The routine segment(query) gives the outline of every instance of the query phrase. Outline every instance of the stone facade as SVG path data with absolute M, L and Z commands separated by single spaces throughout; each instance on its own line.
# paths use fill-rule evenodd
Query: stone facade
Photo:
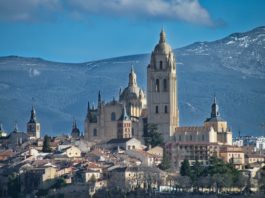
M 235 168 L 240 169 L 240 170 L 244 168 L 243 167 L 245 163 L 245 158 L 244 154 L 243 149 L 242 147 L 232 146 L 222 146 L 220 149 L 220 156 L 225 162 L 233 164 Z
M 163 134 L 165 140 L 169 140 L 174 134 L 175 129 L 178 125 L 179 121 L 179 116 L 177 94 L 176 60 L 174 53 L 171 48 L 166 41 L 166 33 L 162 30 L 160 34 L 160 39 L 154 50 L 151 55 L 150 63 L 147 68 L 147 94 L 148 116 L 148 123 L 153 123 L 158 125 L 159 132 Z
M 230 129 L 228 127 L 227 122 L 220 117 L 219 108 L 217 104 L 215 96 L 214 99 L 212 106 L 211 113 L 211 117 L 206 119 L 204 123 L 204 126 L 197 126 L 177 127 L 175 130 L 175 135 L 174 133 L 175 141 L 178 142 L 202 143 L 216 143 L 220 145 L 232 145 L 232 133 Z
M 40 124 L 37 120 L 36 116 L 36 112 L 34 107 L 32 107 L 30 120 L 29 121 L 27 124 L 27 134 L 28 134 L 30 138 L 40 138 Z
M 143 131 L 143 119 L 142 112 L 144 111 L 146 103 L 144 92 L 138 87 L 136 79 L 136 74 L 134 71 L 133 66 L 129 75 L 129 81 L 128 86 L 124 90 L 119 92 L 119 102 L 115 98 L 111 101 L 106 103 L 101 100 L 101 94 L 99 91 L 98 98 L 98 104 L 96 109 L 94 106 L 91 108 L 88 102 L 88 106 L 87 115 L 85 121 L 85 133 L 84 135 L 86 140 L 99 142 L 102 141 L 108 141 L 112 139 L 121 138 L 128 138 L 133 137 L 138 139 L 142 139 Z M 126 114 L 126 119 L 120 119 L 124 117 L 124 111 Z
M 173 165 L 178 169 L 184 159 L 188 159 L 191 164 L 197 160 L 201 162 L 206 165 L 210 156 L 221 157 L 226 156 L 225 149 L 232 146 L 232 133 L 228 127 L 227 122 L 220 117 L 219 108 L 216 101 L 215 96 L 213 103 L 211 107 L 211 116 L 204 121 L 204 126 L 196 126 L 176 127 L 174 135 L 174 139 L 166 144 L 166 149 L 170 156 Z M 222 149 L 222 156 L 220 153 L 220 149 Z M 235 167 L 240 168 L 240 165 Z

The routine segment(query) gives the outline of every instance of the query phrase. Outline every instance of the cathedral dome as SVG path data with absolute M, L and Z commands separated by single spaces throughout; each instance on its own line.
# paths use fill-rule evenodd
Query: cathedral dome
M 126 100 L 126 101 L 134 99 L 138 99 L 144 95 L 143 91 L 137 86 L 130 86 L 126 87 L 123 91 L 120 96 L 120 100 L 123 101 L 121 100 Z
M 137 82 L 137 77 L 133 67 L 132 65 L 131 70 L 131 71 L 129 75 L 129 80 L 128 87 L 126 87 L 120 95 L 120 101 L 126 100 L 127 101 L 136 99 L 143 98 L 144 94 L 142 90 L 138 87 Z
M 172 50 L 170 46 L 166 41 L 166 35 L 163 29 L 160 34 L 160 38 L 159 43 L 155 46 L 154 53 L 161 54 L 169 54 Z
M 169 54 L 171 51 L 171 47 L 166 43 L 160 43 L 158 44 L 157 44 L 154 50 L 155 53 L 160 54 Z

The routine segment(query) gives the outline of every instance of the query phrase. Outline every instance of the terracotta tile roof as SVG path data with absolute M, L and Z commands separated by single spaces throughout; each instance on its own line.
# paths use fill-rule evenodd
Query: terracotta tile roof
M 5 160 L 10 157 L 14 155 L 15 153 L 11 150 L 6 150 L 0 153 L 0 160 Z

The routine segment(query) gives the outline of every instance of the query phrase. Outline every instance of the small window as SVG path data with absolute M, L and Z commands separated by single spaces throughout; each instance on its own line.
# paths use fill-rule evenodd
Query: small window
M 160 90 L 159 79 L 156 79 L 156 85 L 155 83 L 156 92 L 159 92 Z
M 111 115 L 111 121 L 115 121 L 116 120 L 116 116 L 115 112 L 112 112 Z
M 164 108 L 164 109 L 165 114 L 169 113 L 168 112 L 167 104 Z
M 156 105 L 155 112 L 155 113 L 159 113 L 158 105 L 157 107 Z
M 97 136 L 97 129 L 93 129 L 93 136 Z
M 164 79 L 163 82 L 163 87 L 164 91 L 167 91 L 167 79 Z
M 163 63 L 164 62 L 160 61 L 160 68 L 162 71 L 163 67 Z

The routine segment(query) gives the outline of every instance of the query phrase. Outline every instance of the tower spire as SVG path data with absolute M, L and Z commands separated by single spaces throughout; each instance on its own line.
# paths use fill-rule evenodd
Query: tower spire
M 129 74 L 129 86 L 137 86 L 137 80 L 136 82 L 137 77 L 134 71 L 134 68 L 132 64 L 131 67 L 131 72 Z
M 33 105 L 32 106 L 31 114 L 30 118 L 29 123 L 36 123 L 37 122 L 36 115 L 36 111 Z
M 219 110 L 219 106 L 218 106 L 215 94 L 214 93 L 213 103 L 211 109 L 212 109 L 211 112 L 211 118 L 215 118 L 220 116 Z
M 129 120 L 130 119 L 127 113 L 125 103 L 123 106 L 123 111 L 121 116 L 119 120 Z
M 98 96 L 98 105 L 102 104 L 101 103 L 101 93 L 99 89 Z
M 17 121 L 15 121 L 14 132 L 18 132 L 18 128 Z
M 89 113 L 90 109 L 90 102 L 88 101 L 87 110 Z
M 3 128 L 3 126 L 1 122 L 0 125 L 0 132 L 3 131 L 4 131 Z
M 77 127 L 76 119 L 74 119 L 73 122 L 73 129 L 76 129 Z
M 166 34 L 163 27 L 162 28 L 160 34 L 160 39 L 159 43 L 165 43 L 166 41 Z

